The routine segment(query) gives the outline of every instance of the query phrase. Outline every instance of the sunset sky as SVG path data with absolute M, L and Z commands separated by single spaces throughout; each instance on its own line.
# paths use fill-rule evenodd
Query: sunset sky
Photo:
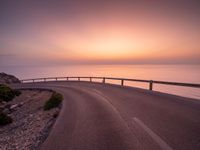
M 200 0 L 159 0 L 155 1 L 147 0 L 94 0 L 0 0 L 0 66 L 12 65 L 69 64 L 161 64 L 165 63 L 170 64 L 182 63 L 191 64 L 200 64 Z

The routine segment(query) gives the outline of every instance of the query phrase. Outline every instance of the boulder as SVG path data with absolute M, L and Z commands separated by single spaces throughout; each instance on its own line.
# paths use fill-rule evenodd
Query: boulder
M 17 83 L 21 83 L 21 81 L 19 79 L 12 75 L 7 74 L 2 72 L 1 74 L 0 72 L 0 84 L 4 84 Z

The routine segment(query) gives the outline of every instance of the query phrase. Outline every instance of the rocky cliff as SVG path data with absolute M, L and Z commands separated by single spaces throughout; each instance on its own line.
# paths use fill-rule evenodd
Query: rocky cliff
M 2 72 L 1 74 L 0 72 L 0 84 L 4 84 L 15 83 L 20 83 L 21 81 L 19 79 L 12 75 L 7 74 Z

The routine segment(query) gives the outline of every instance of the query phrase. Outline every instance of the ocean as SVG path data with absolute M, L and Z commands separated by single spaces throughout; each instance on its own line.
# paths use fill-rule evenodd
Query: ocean
M 91 76 L 112 77 L 128 78 L 135 79 L 158 80 L 162 81 L 179 82 L 192 83 L 196 83 L 200 84 L 200 65 L 71 65 L 59 66 L 53 65 L 55 66 L 0 66 L 0 72 L 3 72 L 14 75 L 20 79 L 36 78 L 45 77 L 56 77 L 79 76 Z M 193 98 L 200 100 L 200 88 L 180 87 L 179 86 L 165 85 L 154 84 L 153 90 L 173 94 Z M 148 84 L 146 83 L 130 82 L 126 81 L 124 85 L 148 89 Z M 111 83 L 120 84 L 120 81 L 115 81 L 107 80 L 106 83 Z M 100 80 L 96 80 L 96 82 L 101 82 Z

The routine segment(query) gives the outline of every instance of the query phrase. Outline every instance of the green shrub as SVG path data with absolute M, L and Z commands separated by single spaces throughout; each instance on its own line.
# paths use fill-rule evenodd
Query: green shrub
M 14 90 L 15 96 L 17 96 L 21 95 L 21 91 L 17 90 Z
M 44 106 L 44 110 L 50 110 L 51 109 L 59 106 L 63 99 L 63 96 L 61 94 L 54 92 L 50 98 L 45 104 Z
M 8 102 L 6 101 L 11 101 L 15 96 L 15 94 L 13 90 L 9 87 L 5 85 L 0 85 L 0 99 L 3 99 L 1 100 Z
M 12 123 L 12 118 L 8 116 L 4 113 L 0 113 L 0 125 L 6 125 L 10 123 Z
M 12 100 L 15 96 L 18 96 L 22 93 L 18 90 L 14 90 L 9 87 L 10 86 L 0 84 L 0 99 L 7 102 Z

